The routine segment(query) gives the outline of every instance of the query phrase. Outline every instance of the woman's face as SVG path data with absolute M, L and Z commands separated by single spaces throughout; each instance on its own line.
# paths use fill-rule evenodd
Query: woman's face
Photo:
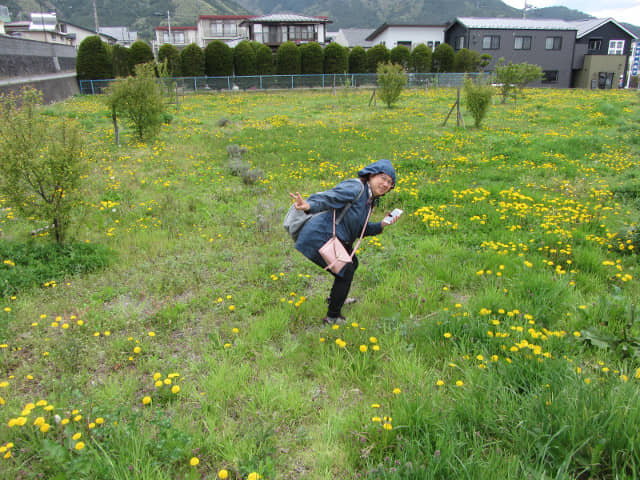
M 370 176 L 369 180 L 369 184 L 373 194 L 375 197 L 379 197 L 385 194 L 390 191 L 393 186 L 393 182 L 392 178 L 388 175 L 384 173 L 381 173 Z

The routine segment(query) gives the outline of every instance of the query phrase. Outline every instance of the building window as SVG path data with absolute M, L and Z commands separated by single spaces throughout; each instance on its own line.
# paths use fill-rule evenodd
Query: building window
M 441 43 L 440 41 L 436 41 L 435 44 L 436 49 Z
M 170 40 L 168 31 L 164 31 L 163 34 L 163 43 L 170 43 Z
M 226 36 L 231 35 L 235 35 L 237 31 L 237 24 L 235 23 L 224 23 L 223 26 L 224 35 Z
M 459 50 L 465 48 L 464 42 L 465 38 L 464 36 L 459 36 L 458 38 L 457 36 L 456 48 Z
M 545 49 L 548 50 L 561 50 L 562 46 L 562 37 L 546 37 L 545 44 Z
M 600 51 L 602 48 L 602 39 L 589 39 L 588 44 L 588 51 Z
M 211 36 L 215 37 L 223 35 L 222 34 L 222 23 L 220 22 L 215 22 L 210 25 Z
M 404 46 L 410 49 L 411 49 L 412 45 L 412 42 L 410 41 L 398 41 L 397 44 L 397 46 Z
M 310 41 L 314 40 L 314 35 L 313 26 L 309 25 L 307 26 L 293 26 L 289 27 L 289 40 L 294 41 Z
M 432 41 L 428 41 L 427 44 L 428 47 L 433 50 L 434 44 L 434 42 Z
M 557 70 L 546 70 L 548 71 L 543 71 L 542 83 L 548 84 L 551 83 L 558 83 L 559 73 Z
M 514 45 L 514 49 L 517 50 L 529 50 L 531 49 L 532 37 L 530 36 L 516 36 L 515 38 Z
M 490 49 L 492 50 L 499 49 L 500 47 L 500 36 L 490 35 L 489 36 L 485 36 L 483 37 L 482 48 L 486 50 Z
M 624 51 L 625 41 L 623 40 L 610 40 L 609 42 L 609 46 L 608 55 L 622 55 Z
M 178 44 L 184 44 L 185 42 L 185 36 L 184 32 L 176 32 L 174 33 L 175 43 Z

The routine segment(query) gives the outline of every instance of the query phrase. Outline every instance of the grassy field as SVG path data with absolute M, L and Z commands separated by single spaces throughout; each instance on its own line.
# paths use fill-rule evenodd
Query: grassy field
M 79 121 L 87 133 L 83 202 L 77 206 L 73 243 L 61 250 L 53 248 L 46 230 L 30 235 L 47 222 L 21 218 L 6 204 L 1 214 L 0 286 L 0 479 L 344 479 L 349 478 L 394 479 L 619 479 L 640 477 L 640 358 L 640 329 L 636 319 L 640 200 L 640 96 L 628 91 L 530 90 L 517 104 L 493 105 L 481 129 L 441 125 L 457 95 L 454 89 L 407 90 L 393 110 L 369 104 L 371 91 L 348 90 L 217 94 L 187 97 L 155 143 L 138 144 L 126 129 L 122 147 L 115 147 L 109 113 L 99 98 L 81 97 L 47 108 L 46 114 Z M 400 180 L 374 213 L 375 221 L 397 206 L 406 212 L 397 224 L 363 242 L 352 293 L 358 302 L 345 308 L 348 324 L 334 329 L 320 324 L 332 278 L 295 251 L 281 226 L 291 190 L 309 194 L 330 187 L 380 157 L 392 160 Z M 246 148 L 241 161 L 229 161 L 230 144 Z M 240 162 L 252 169 L 238 174 Z

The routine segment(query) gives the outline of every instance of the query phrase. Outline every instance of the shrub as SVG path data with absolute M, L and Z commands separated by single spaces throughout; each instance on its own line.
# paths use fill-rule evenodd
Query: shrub
M 316 42 L 309 42 L 311 43 L 304 44 L 300 46 L 301 64 L 301 74 L 322 74 L 324 66 L 324 53 L 321 46 Z
M 377 74 L 377 79 L 379 90 L 379 96 L 386 104 L 389 109 L 398 99 L 404 87 L 407 83 L 407 78 L 403 67 L 400 65 L 389 63 L 382 63 L 378 65 Z
M 111 60 L 108 53 L 106 44 L 97 35 L 85 38 L 79 45 L 76 61 L 76 69 L 78 80 L 108 79 L 113 77 L 112 66 Z
M 488 111 L 494 91 L 494 88 L 482 78 L 479 78 L 477 82 L 475 82 L 467 76 L 464 77 L 463 101 L 466 107 L 474 118 L 475 126 L 479 128 Z
M 205 72 L 207 76 L 229 76 L 233 75 L 234 65 L 234 52 L 230 46 L 221 40 L 214 40 L 207 45 L 204 51 L 205 57 Z
M 191 43 L 182 50 L 180 52 L 181 73 L 183 76 L 194 77 L 204 76 L 205 71 L 205 58 L 203 50 L 195 43 Z
M 390 58 L 390 53 L 386 46 L 382 44 L 378 44 L 367 51 L 367 67 L 369 72 L 373 73 L 377 72 L 378 64 L 382 63 L 389 62 Z
M 299 49 L 294 42 L 288 41 L 279 46 L 276 52 L 276 70 L 277 74 L 285 75 L 292 74 L 299 74 L 301 66 L 300 53 Z
M 360 46 L 355 46 L 350 52 L 348 56 L 349 73 L 367 73 L 367 59 L 366 50 Z
M 114 127 L 117 132 L 117 113 L 122 112 L 129 118 L 140 140 L 153 138 L 157 133 L 164 119 L 164 103 L 160 88 L 155 77 L 155 70 L 153 64 L 144 64 L 136 66 L 136 77 L 129 77 L 119 80 L 110 87 L 106 100 L 113 113 Z
M 410 52 L 409 48 L 403 45 L 398 45 L 390 51 L 390 61 L 395 64 L 401 65 L 406 71 L 409 68 Z
M 418 45 L 411 51 L 410 58 L 410 65 L 411 71 L 418 73 L 427 73 L 431 71 L 432 55 L 432 49 L 423 43 Z
M 324 48 L 324 73 L 329 74 L 336 74 L 348 72 L 348 54 L 346 48 L 336 43 L 331 43 Z
M 523 89 L 527 84 L 537 80 L 542 77 L 542 69 L 538 66 L 525 63 L 515 64 L 511 62 L 505 63 L 505 59 L 501 57 L 495 70 L 496 81 L 501 85 L 500 89 L 502 98 L 502 103 L 504 104 L 508 96 L 517 97 L 517 93 Z
M 72 209 L 79 194 L 79 186 L 81 175 L 82 138 L 76 123 L 70 119 L 46 116 L 39 112 L 42 99 L 42 93 L 34 89 L 24 88 L 19 96 L 12 94 L 0 97 L 0 182 L 0 190 L 10 205 L 23 215 L 51 222 L 54 229 L 55 238 L 58 243 L 64 243 L 71 217 Z
M 166 63 L 165 71 L 168 76 L 175 77 L 180 76 L 181 72 L 180 61 L 180 52 L 174 45 L 170 44 L 164 44 L 159 48 L 158 55 L 158 63 Z
M 125 77 L 130 75 L 129 58 L 129 51 L 126 47 L 116 44 L 111 47 L 112 70 L 114 78 Z
M 239 43 L 233 50 L 233 59 L 235 75 L 240 76 L 248 76 L 257 74 L 256 58 L 256 54 L 249 41 L 245 40 Z
M 441 43 L 434 51 L 432 57 L 432 65 L 433 71 L 441 73 L 450 72 L 453 70 L 454 61 L 455 55 L 453 48 L 449 45 L 445 43 Z
M 466 48 L 462 48 L 455 54 L 454 59 L 454 64 L 453 68 L 455 72 L 477 72 L 480 64 L 480 57 L 478 52 L 472 51 Z
M 155 60 L 151 47 L 144 41 L 139 40 L 134 42 L 129 49 L 129 67 L 132 74 L 135 74 L 135 66 L 141 64 L 149 63 Z
M 256 50 L 256 61 L 257 73 L 260 75 L 270 75 L 274 73 L 275 69 L 273 52 L 269 47 L 261 43 Z

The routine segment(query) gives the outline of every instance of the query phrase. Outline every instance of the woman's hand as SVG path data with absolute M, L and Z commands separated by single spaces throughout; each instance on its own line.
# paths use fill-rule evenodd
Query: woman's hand
M 299 192 L 294 193 L 296 194 L 290 193 L 289 194 L 292 199 L 293 199 L 295 207 L 298 210 L 307 211 L 310 209 L 310 205 L 303 199 Z

